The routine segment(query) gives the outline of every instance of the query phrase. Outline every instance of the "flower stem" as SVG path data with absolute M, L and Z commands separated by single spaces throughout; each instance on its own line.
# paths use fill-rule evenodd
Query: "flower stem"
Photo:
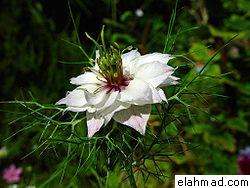
M 134 174 L 132 168 L 132 164 L 131 163 L 129 164 L 125 164 L 126 172 L 127 170 L 129 180 L 131 187 L 132 188 L 137 188 L 136 182 L 134 176 Z

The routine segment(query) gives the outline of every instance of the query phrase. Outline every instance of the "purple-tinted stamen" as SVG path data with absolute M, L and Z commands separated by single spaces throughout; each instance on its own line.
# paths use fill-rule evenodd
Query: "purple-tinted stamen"
M 117 79 L 119 80 L 112 80 L 112 82 L 108 82 L 107 80 L 105 87 L 108 91 L 106 92 L 109 93 L 112 91 L 117 91 L 121 92 L 125 87 L 129 85 L 129 79 L 126 77 L 122 77 L 122 79 L 121 80 Z

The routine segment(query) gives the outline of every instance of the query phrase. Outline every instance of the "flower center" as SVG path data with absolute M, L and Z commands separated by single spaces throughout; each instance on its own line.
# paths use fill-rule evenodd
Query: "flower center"
M 105 88 L 109 90 L 107 91 L 108 93 L 113 91 L 117 91 L 121 92 L 124 88 L 128 86 L 131 79 L 129 77 L 123 76 L 120 78 L 116 78 L 110 81 L 107 81 L 105 87 Z
M 129 77 L 124 75 L 123 72 L 121 55 L 122 55 L 121 51 L 111 46 L 111 48 L 107 50 L 106 49 L 100 50 L 100 56 L 97 60 L 97 63 L 100 69 L 99 72 L 105 79 L 105 86 L 104 86 L 108 91 L 107 90 L 108 93 L 112 91 L 117 91 L 121 92 L 127 85 L 128 87 L 129 81 L 132 79 Z

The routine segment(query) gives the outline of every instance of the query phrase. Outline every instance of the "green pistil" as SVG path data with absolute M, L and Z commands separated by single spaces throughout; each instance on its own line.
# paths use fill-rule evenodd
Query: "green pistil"
M 104 50 L 100 52 L 100 58 L 97 59 L 97 62 L 100 69 L 100 72 L 107 81 L 108 82 L 112 84 L 117 84 L 117 82 L 120 82 L 123 78 L 122 64 L 121 53 L 119 50 L 111 46 L 109 50 Z
M 97 48 L 99 52 L 100 56 L 96 61 L 100 69 L 98 73 L 102 75 L 102 76 L 106 81 L 105 80 L 106 84 L 105 87 L 108 88 L 109 92 L 113 90 L 116 91 L 121 91 L 124 87 L 128 86 L 129 82 L 132 78 L 128 77 L 127 75 L 123 75 L 122 62 L 121 56 L 124 51 L 133 49 L 132 48 L 131 46 L 130 46 L 125 49 L 121 51 L 118 44 L 116 43 L 108 49 L 104 39 L 104 25 L 101 32 L 101 45 L 98 44 L 98 42 L 86 33 L 86 36 L 94 43 Z M 97 71 L 94 68 L 93 71 Z

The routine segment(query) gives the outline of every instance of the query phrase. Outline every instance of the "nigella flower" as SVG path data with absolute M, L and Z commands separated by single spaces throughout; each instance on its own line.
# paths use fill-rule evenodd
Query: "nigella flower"
M 112 118 L 119 123 L 126 125 L 134 129 L 143 135 L 145 134 L 146 126 L 151 110 L 151 104 L 159 103 L 163 101 L 168 101 L 161 87 L 177 84 L 178 77 L 171 76 L 173 75 L 175 69 L 168 65 L 167 64 L 169 60 L 173 58 L 171 55 L 159 53 L 153 53 L 145 55 L 141 55 L 136 49 L 124 54 L 119 50 L 113 47 L 109 50 L 100 50 L 96 52 L 95 66 L 90 68 L 83 74 L 70 80 L 71 84 L 79 85 L 76 89 L 68 93 L 66 97 L 58 101 L 57 104 L 66 104 L 69 111 L 78 112 L 86 111 L 88 132 L 88 137 L 92 137 L 102 126 L 107 124 Z
M 238 158 L 239 174 L 246 175 L 250 175 L 250 147 L 248 147 L 244 150 L 241 150 Z
M 3 174 L 3 179 L 8 183 L 16 183 L 20 181 L 20 177 L 22 173 L 22 168 L 16 168 L 15 164 L 8 167 L 9 168 L 4 169 Z

